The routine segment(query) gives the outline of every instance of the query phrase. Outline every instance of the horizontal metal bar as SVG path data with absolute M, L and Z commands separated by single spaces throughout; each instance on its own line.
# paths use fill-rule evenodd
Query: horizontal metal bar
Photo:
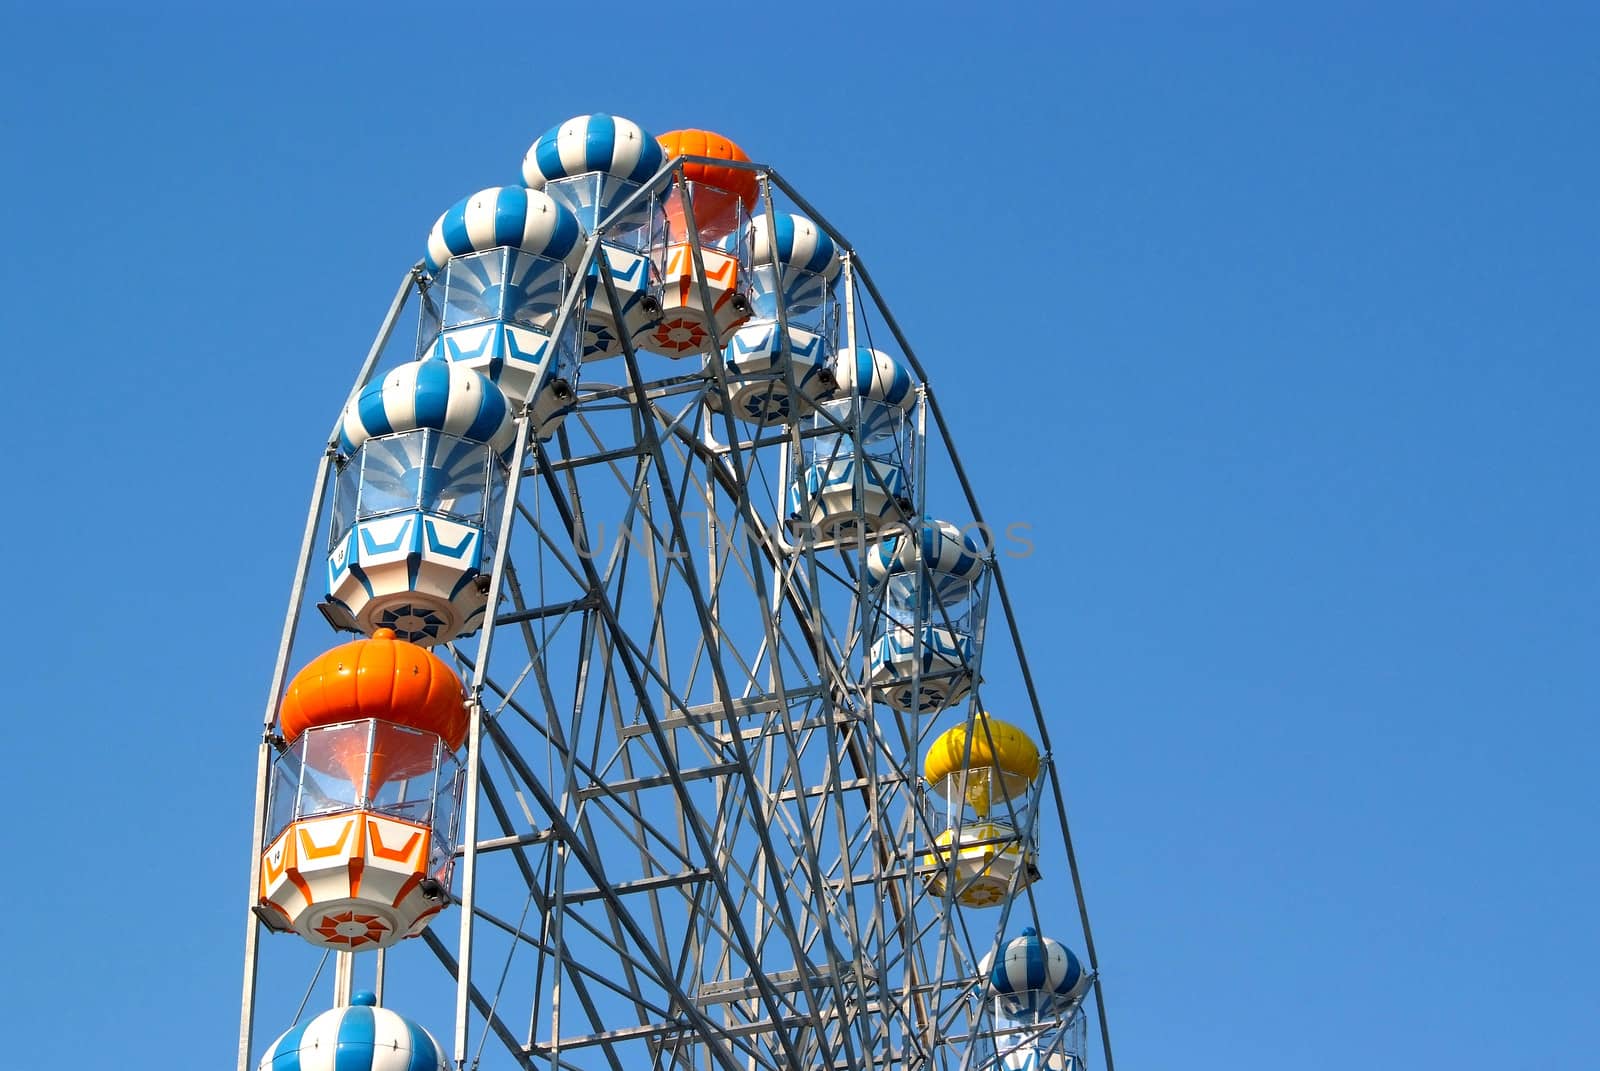
M 494 851 L 543 843 L 556 839 L 553 830 L 547 829 L 518 835 L 502 837 L 479 841 L 477 847 L 478 852 Z M 460 844 L 454 851 L 455 857 L 460 857 L 464 854 L 465 846 Z
M 680 376 L 650 381 L 645 384 L 645 390 L 641 393 L 632 385 L 597 383 L 578 391 L 576 405 L 592 405 L 607 401 L 623 401 L 635 406 L 639 398 L 650 401 L 666 398 L 704 389 L 711 381 L 704 371 L 700 371 Z
M 842 1017 L 835 1007 L 828 1007 L 815 1016 L 804 1014 L 798 1014 L 777 1019 L 765 1019 L 744 1023 L 729 1024 L 719 1027 L 719 1033 L 731 1037 L 742 1037 L 782 1030 L 820 1025 L 819 1021 L 832 1021 Z M 849 1017 L 853 1019 L 878 1015 L 883 1011 L 883 1006 L 877 999 L 851 1005 Z
M 740 740 L 749 740 L 789 733 L 801 733 L 830 725 L 845 726 L 864 720 L 864 715 L 845 711 L 836 707 L 831 713 L 808 717 L 798 722 L 768 725 L 740 731 L 737 735 Z M 733 736 L 723 733 L 713 734 L 713 739 L 722 742 L 731 742 Z
M 823 685 L 810 685 L 787 690 L 782 697 L 772 694 L 731 699 L 727 703 L 715 702 L 689 707 L 679 712 L 659 718 L 658 722 L 660 729 L 672 729 L 701 724 L 715 723 L 725 719 L 730 707 L 735 717 L 775 712 L 794 701 L 814 698 L 824 693 Z M 621 727 L 618 731 L 619 738 L 626 740 L 651 734 L 652 728 L 647 722 Z
M 633 1040 L 653 1038 L 679 1040 L 682 1034 L 700 1035 L 699 1029 L 691 1022 L 640 1025 L 591 1034 L 562 1037 L 558 1044 L 535 1042 L 525 1047 L 524 1051 L 531 1055 L 546 1057 L 558 1050 L 573 1049 Z M 717 1027 L 717 1037 L 740 1037 L 783 1029 L 816 1025 L 814 1017 L 807 1015 L 795 1015 L 776 1020 L 766 1019 Z M 877 1015 L 883 1009 L 876 1000 L 852 1008 L 855 1017 Z M 819 1017 L 826 1020 L 839 1019 L 837 1010 L 829 1008 Z
M 836 975 L 827 965 L 809 967 L 805 970 L 793 969 L 766 972 L 764 976 L 774 993 L 783 994 L 797 992 L 803 989 L 832 986 Z M 702 1005 L 718 1004 L 759 997 L 760 991 L 752 977 L 705 983 L 693 995 L 695 1002 Z M 845 961 L 840 965 L 843 970 L 839 980 L 844 984 L 853 984 L 857 977 L 854 961 Z M 869 965 L 863 965 L 862 970 L 870 986 L 878 981 L 876 970 Z
M 903 775 L 886 773 L 872 778 L 858 778 L 842 780 L 836 785 L 828 784 L 807 787 L 803 790 L 787 789 L 776 794 L 775 798 L 780 801 L 794 801 L 802 794 L 807 797 L 814 797 L 826 795 L 835 791 L 854 791 L 866 789 L 874 785 L 898 786 L 913 779 Z
M 782 445 L 791 442 L 791 433 L 785 432 L 778 435 L 761 436 L 748 440 L 742 440 L 737 444 L 742 451 L 749 451 L 760 447 Z M 792 435 L 802 440 L 841 433 L 841 428 L 828 426 L 817 426 L 801 429 Z M 717 441 L 705 444 L 708 452 L 718 455 L 729 453 L 732 448 L 727 444 Z M 734 381 L 742 384 L 750 381 L 741 379 Z
M 547 1057 L 558 1050 L 574 1049 L 634 1040 L 695 1029 L 691 1023 L 677 1024 L 649 1024 L 615 1029 L 591 1034 L 561 1037 L 558 1044 L 535 1042 L 524 1047 L 524 1053 L 543 1057 Z
M 526 609 L 497 616 L 495 623 L 498 626 L 562 615 L 591 608 L 597 603 L 592 594 L 575 600 Z
M 601 797 L 614 796 L 674 784 L 672 774 L 661 774 L 587 786 L 576 790 L 575 795 L 578 800 L 588 800 Z M 676 775 L 683 781 L 713 778 L 739 772 L 743 768 L 741 764 L 729 762 L 681 771 Z
M 650 452 L 646 446 L 620 447 L 619 448 L 592 454 L 587 454 L 553 460 L 544 463 L 553 472 L 561 472 L 646 455 Z M 524 471 L 525 476 L 536 475 L 537 466 Z
M 726 708 L 730 707 L 736 716 L 775 712 L 800 699 L 808 699 L 823 694 L 824 689 L 820 684 L 786 689 L 781 695 L 776 693 L 735 698 L 725 703 L 715 702 L 689 707 L 683 713 L 696 720 L 718 719 L 724 715 Z
M 848 886 L 857 887 L 882 882 L 899 881 L 908 876 L 929 879 L 950 873 L 951 863 L 923 863 L 916 856 L 935 855 L 936 849 L 931 845 L 909 858 L 900 853 L 890 857 L 894 862 L 883 864 L 880 868 L 869 873 L 853 874 L 848 878 L 832 878 L 821 883 L 825 888 L 841 890 Z M 954 851 L 989 845 L 1011 843 L 1003 840 L 991 840 L 963 842 Z M 948 844 L 937 847 L 938 855 L 951 856 L 953 849 Z M 972 882 L 956 880 L 957 889 L 966 888 Z
M 675 887 L 707 880 L 711 873 L 706 867 L 675 874 L 654 876 L 612 883 L 604 890 L 596 888 L 574 890 L 562 893 L 562 900 L 567 903 L 579 903 L 597 899 L 612 893 L 620 895 L 636 892 Z

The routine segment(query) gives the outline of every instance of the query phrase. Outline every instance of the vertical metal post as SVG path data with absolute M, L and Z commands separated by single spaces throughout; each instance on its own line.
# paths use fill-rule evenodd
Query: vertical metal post
M 271 684 L 258 751 L 255 804 L 252 829 L 250 879 L 247 897 L 245 958 L 237 1071 L 248 1071 L 253 1043 L 254 1005 L 261 925 L 254 911 L 260 892 L 262 847 L 265 835 L 272 749 L 272 730 L 292 648 L 293 635 L 308 578 L 312 551 L 327 491 L 331 460 L 325 457 L 319 460 L 311 503 L 302 540 L 299 565 L 291 590 L 289 609 L 281 636 L 277 661 Z
M 469 695 L 469 721 L 462 829 L 463 844 L 461 911 L 458 954 L 453 1058 L 459 1071 L 466 1068 L 471 985 L 472 942 L 476 892 L 478 829 L 478 805 L 481 781 L 481 752 L 484 712 L 482 698 L 488 667 L 495 619 L 507 561 L 510 540 L 516 512 L 520 482 L 533 425 L 532 409 L 527 407 L 517 421 L 517 435 L 506 486 L 484 618 Z
M 271 739 L 280 694 L 283 688 L 308 579 L 315 540 L 325 502 L 332 458 L 327 454 L 319 459 L 312 497 L 302 538 L 296 574 L 292 586 L 264 716 L 258 752 L 255 805 L 252 832 L 250 878 L 247 902 L 246 933 L 237 1071 L 249 1071 L 253 1044 L 255 990 L 258 967 L 260 924 L 253 911 L 260 891 L 261 849 L 265 834 L 271 754 Z M 365 385 L 390 337 L 416 279 L 415 267 L 404 276 L 346 401 L 347 406 Z M 339 432 L 337 420 L 329 435 L 330 452 Z
M 854 273 L 854 257 L 852 252 L 845 252 L 842 256 L 841 272 L 844 292 L 846 339 L 847 352 L 853 356 L 856 346 L 855 284 Z
M 913 441 L 908 445 L 914 453 L 917 483 L 913 490 L 912 499 L 917 516 L 909 519 L 908 527 L 918 544 L 917 559 L 921 561 L 921 533 L 923 518 L 927 511 L 926 490 L 926 476 L 928 393 L 927 383 L 923 382 L 917 385 L 917 417 Z
M 706 604 L 713 635 L 720 631 L 719 609 L 720 569 L 718 542 L 721 536 L 716 507 L 715 482 L 706 478 L 704 485 L 707 559 L 708 563 L 707 582 L 708 587 Z M 721 703 L 724 698 L 717 675 L 712 674 L 713 702 Z
M 349 1006 L 354 986 L 354 953 L 350 951 L 338 951 L 336 955 L 334 979 L 334 1007 L 341 1008 Z
M 481 781 L 480 772 L 483 710 L 480 693 L 475 690 L 471 696 L 466 773 L 463 807 L 463 841 L 461 915 L 459 935 L 453 1056 L 457 1069 L 466 1068 L 473 927 L 475 904 L 478 830 L 478 799 Z M 479 664 L 484 664 L 480 651 Z

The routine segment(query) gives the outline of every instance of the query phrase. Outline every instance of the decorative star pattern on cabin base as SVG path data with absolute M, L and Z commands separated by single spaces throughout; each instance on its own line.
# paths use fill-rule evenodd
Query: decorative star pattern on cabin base
M 331 913 L 324 916 L 320 924 L 312 928 L 330 944 L 347 946 L 353 950 L 367 943 L 378 944 L 389 931 L 388 925 L 378 915 L 356 914 L 352 909 L 338 913 Z
M 655 348 L 667 353 L 686 353 L 698 351 L 705 346 L 708 335 L 704 324 L 692 319 L 679 317 L 662 321 L 655 329 L 652 336 L 655 343 Z

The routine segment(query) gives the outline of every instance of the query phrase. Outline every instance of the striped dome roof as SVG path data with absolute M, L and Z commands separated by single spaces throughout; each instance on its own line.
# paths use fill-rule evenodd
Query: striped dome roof
M 841 267 L 840 254 L 833 240 L 808 218 L 796 214 L 776 213 L 772 230 L 776 237 L 775 249 L 777 261 L 782 266 L 818 274 L 829 280 L 837 276 Z M 757 214 L 751 223 L 751 265 L 756 266 L 769 265 L 775 252 L 769 240 L 766 214 Z
M 986 549 L 974 534 L 964 532 L 949 521 L 924 519 L 915 537 L 912 532 L 902 529 L 892 538 L 873 545 L 866 554 L 866 569 L 874 583 L 880 583 L 890 575 L 916 571 L 919 551 L 920 560 L 932 573 L 969 582 L 977 579 L 983 571 Z
M 602 113 L 573 117 L 547 131 L 536 140 L 526 153 L 522 166 L 523 181 L 528 187 L 539 191 L 550 180 L 597 172 L 636 183 L 643 183 L 655 174 L 665 162 L 665 154 L 656 138 L 631 120 Z
M 914 381 L 908 369 L 899 360 L 882 351 L 859 346 L 855 352 L 841 351 L 835 361 L 835 376 L 838 386 L 835 397 L 846 396 L 853 393 L 867 399 L 884 403 L 909 412 L 915 403 Z
M 258 1065 L 259 1071 L 445 1071 L 451 1066 L 443 1047 L 423 1027 L 392 1011 L 375 1006 L 377 1001 L 371 992 L 357 992 L 348 1007 L 328 1010 L 286 1032 L 267 1048 Z
M 1021 936 L 1005 943 L 997 957 L 992 954 L 985 957 L 980 967 L 994 987 L 1001 1012 L 1008 1017 L 1017 1020 L 1058 1015 L 1066 1011 L 1087 991 L 1091 978 L 1072 951 L 1058 941 L 1040 935 L 1029 926 L 1023 930 Z
M 565 262 L 574 271 L 581 262 L 585 236 L 576 216 L 543 192 L 515 185 L 483 189 L 457 202 L 439 217 L 429 234 L 425 263 L 429 273 L 437 273 L 452 257 L 505 246 L 516 248 L 531 254 Z
M 437 358 L 402 365 L 370 384 L 345 409 L 340 424 L 340 449 L 348 456 L 370 437 L 429 428 L 467 440 L 486 444 L 502 456 L 509 454 L 515 438 L 515 423 L 505 394 L 493 383 L 475 370 Z

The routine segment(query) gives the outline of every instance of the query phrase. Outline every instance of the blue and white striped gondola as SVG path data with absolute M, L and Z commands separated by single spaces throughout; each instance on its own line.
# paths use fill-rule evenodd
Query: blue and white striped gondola
M 971 635 L 962 628 L 929 623 L 917 628 L 892 621 L 887 622 L 871 649 L 869 678 L 878 701 L 906 713 L 937 714 L 966 696 L 972 688 L 975 647 Z
M 473 369 L 437 359 L 402 365 L 366 387 L 344 411 L 338 432 L 344 458 L 336 486 L 325 612 L 337 626 L 370 634 L 379 627 L 392 628 L 402 638 L 425 646 L 468 634 L 480 626 L 487 596 L 480 578 L 500 518 L 490 507 L 505 479 L 505 459 L 514 445 L 516 427 L 508 400 L 497 386 Z
M 910 372 L 899 360 L 882 351 L 859 346 L 853 355 L 843 351 L 834 358 L 835 389 L 834 399 L 845 399 L 853 396 L 859 399 L 860 440 L 864 443 L 896 433 L 915 403 L 915 384 Z
M 488 188 L 459 201 L 441 216 L 430 232 L 424 264 L 435 279 L 432 296 L 437 314 L 423 317 L 418 354 L 443 358 L 483 372 L 516 404 L 529 404 L 538 412 L 564 413 L 566 407 L 541 396 L 557 379 L 569 381 L 555 392 L 558 403 L 569 401 L 576 370 L 576 340 L 581 315 L 573 318 L 562 340 L 552 339 L 567 282 L 582 261 L 586 237 L 575 216 L 544 193 L 518 186 Z M 553 422 L 537 429 L 542 438 L 554 430 Z
M 598 259 L 591 266 L 585 282 L 585 315 L 582 361 L 600 360 L 622 354 L 624 336 L 634 347 L 642 347 L 660 318 L 660 271 L 650 254 L 651 244 L 661 236 L 660 193 L 644 197 L 614 220 L 611 215 L 664 165 L 665 155 L 657 139 L 631 120 L 599 113 L 575 117 L 545 132 L 529 149 L 522 164 L 523 181 L 530 188 L 543 191 L 570 210 L 588 233 L 604 233 L 600 251 L 610 272 L 618 301 L 614 309 L 602 284 Z
M 401 365 L 367 387 L 345 409 L 339 425 L 340 451 L 349 458 L 369 439 L 416 429 L 433 429 L 472 443 L 488 445 L 498 456 L 509 456 L 514 444 L 515 424 L 505 393 L 478 372 L 449 362 L 421 361 Z
M 924 520 L 915 534 L 904 530 L 865 551 L 867 576 L 884 590 L 883 615 L 870 657 L 870 678 L 881 701 L 905 712 L 935 713 L 964 697 L 971 689 L 976 648 L 971 625 L 973 586 L 983 572 L 985 550 L 975 539 L 947 521 Z
M 846 538 L 861 531 L 870 534 L 884 526 L 902 521 L 911 512 L 911 485 L 901 462 L 860 456 L 846 447 L 831 455 L 812 454 L 813 459 L 804 466 L 798 482 L 789 487 L 788 506 L 793 523 L 808 538 L 823 540 Z
M 600 275 L 599 258 L 591 267 L 584 281 L 585 293 L 582 361 L 587 362 L 616 357 L 624 352 L 623 337 L 637 350 L 645 347 L 661 316 L 659 268 L 648 252 L 640 252 L 612 242 L 602 242 L 598 252 L 609 270 L 616 299 L 615 305 L 607 294 Z
M 522 164 L 523 183 L 531 189 L 544 190 L 567 207 L 589 233 L 596 232 L 604 223 L 608 232 L 632 230 L 650 221 L 654 197 L 642 200 L 623 216 L 610 220 L 613 211 L 662 167 L 666 157 L 657 139 L 631 120 L 600 113 L 573 117 L 543 133 L 528 150 Z
M 832 367 L 836 386 L 830 398 L 818 404 L 817 427 L 828 432 L 808 440 L 803 468 L 791 486 L 789 501 L 796 522 L 825 539 L 861 532 L 872 535 L 888 524 L 908 520 L 911 510 L 908 464 L 911 436 L 906 416 L 916 402 L 914 383 L 908 370 L 892 356 L 877 350 L 861 348 L 835 357 Z
M 1028 927 L 1016 938 L 1003 945 L 998 956 L 987 955 L 979 966 L 994 989 L 998 1013 L 1014 1021 L 1027 1022 L 1062 1018 L 1072 1013 L 1092 985 L 1093 975 L 1084 968 L 1072 951 L 1058 941 L 1038 935 L 1035 929 Z
M 810 323 L 824 306 L 841 269 L 841 256 L 833 240 L 810 220 L 803 216 L 785 213 L 775 214 L 771 229 L 763 212 L 755 216 L 750 227 L 751 255 L 751 302 L 757 316 L 775 320 L 781 296 L 786 316 Z
M 429 233 L 425 262 L 428 272 L 435 275 L 453 258 L 504 247 L 563 263 L 574 271 L 581 259 L 586 236 L 576 217 L 546 194 L 519 186 L 489 187 L 462 199 L 441 214 Z
M 926 572 L 929 598 L 928 605 L 951 606 L 968 596 L 984 569 L 986 549 L 974 534 L 969 534 L 948 521 L 924 519 L 915 533 L 903 530 L 891 538 L 869 548 L 866 555 L 867 573 L 875 585 L 882 585 L 893 576 L 917 576 L 920 564 Z
M 326 1011 L 290 1029 L 268 1046 L 259 1063 L 257 1071 L 447 1071 L 452 1065 L 440 1043 L 418 1024 L 388 1009 L 377 1007 L 374 994 L 366 990 L 353 995 L 351 1006 Z
M 754 321 L 735 332 L 723 355 L 732 412 L 737 418 L 759 426 L 783 424 L 813 411 L 816 402 L 834 389 L 828 346 L 824 337 L 792 326 L 787 330 L 787 354 L 783 345 L 784 334 L 774 320 Z M 706 397 L 713 410 L 722 410 L 722 397 L 714 388 Z M 789 378 L 792 374 L 798 401 L 790 396 Z

